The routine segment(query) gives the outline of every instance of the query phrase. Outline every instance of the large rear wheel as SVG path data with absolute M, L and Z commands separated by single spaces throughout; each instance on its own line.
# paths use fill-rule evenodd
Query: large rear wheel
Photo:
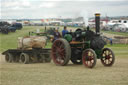
M 83 51 L 82 57 L 83 65 L 89 68 L 93 68 L 96 64 L 97 59 L 95 51 L 94 51 L 91 49 L 87 49 Z
M 105 66 L 112 66 L 114 64 L 115 60 L 115 56 L 112 50 L 108 48 L 104 48 L 102 52 L 102 54 L 101 63 Z
M 69 44 L 67 40 L 63 39 L 60 38 L 60 39 L 55 40 L 52 46 L 52 49 L 51 56 L 55 64 L 58 65 L 62 66 L 67 65 L 68 61 L 69 62 L 71 55 L 71 49 Z

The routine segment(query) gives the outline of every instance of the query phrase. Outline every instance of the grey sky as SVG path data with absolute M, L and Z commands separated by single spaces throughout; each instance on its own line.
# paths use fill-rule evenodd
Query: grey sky
M 0 0 L 1 2 L 1 7 L 0 12 L 1 10 L 0 18 L 5 19 L 18 19 L 27 18 L 31 19 L 40 18 L 46 18 L 59 17 L 61 16 L 62 18 L 69 17 L 75 17 L 82 16 L 89 17 L 93 17 L 95 12 L 100 12 L 104 17 L 107 13 L 108 16 L 128 16 L 128 1 L 126 0 L 78 0 L 72 0 L 74 1 L 69 0 L 63 1 L 65 0 Z

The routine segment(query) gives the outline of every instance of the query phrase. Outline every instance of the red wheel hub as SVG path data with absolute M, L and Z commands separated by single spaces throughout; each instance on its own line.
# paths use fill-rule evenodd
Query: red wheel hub
M 110 50 L 105 50 L 102 55 L 103 56 L 102 61 L 103 63 L 107 65 L 111 64 L 112 60 L 112 52 L 108 51 Z
M 84 52 L 82 56 L 84 56 L 82 58 L 83 64 L 87 67 L 92 68 L 95 64 L 96 60 L 95 62 L 95 56 L 93 52 L 89 50 L 88 50 Z
M 86 53 L 83 58 L 84 62 L 83 62 L 87 67 L 91 65 L 92 65 L 93 61 L 93 56 L 88 55 L 88 53 Z

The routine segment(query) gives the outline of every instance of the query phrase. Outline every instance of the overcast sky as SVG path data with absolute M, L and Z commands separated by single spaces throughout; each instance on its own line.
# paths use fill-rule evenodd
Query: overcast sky
M 52 0 L 0 0 L 1 2 L 0 7 L 1 5 L 0 12 L 0 18 L 5 19 L 22 19 L 24 18 L 31 19 L 48 18 L 57 17 L 55 18 L 59 17 L 63 18 L 72 17 L 74 17 L 72 18 L 82 16 L 89 17 L 93 17 L 95 12 L 100 12 L 102 16 L 128 16 L 128 0 L 72 0 Z

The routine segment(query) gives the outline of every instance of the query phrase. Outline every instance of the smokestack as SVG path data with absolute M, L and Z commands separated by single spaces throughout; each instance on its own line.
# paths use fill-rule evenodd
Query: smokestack
M 100 13 L 96 13 L 95 16 L 95 23 L 96 31 L 96 35 L 100 35 Z

